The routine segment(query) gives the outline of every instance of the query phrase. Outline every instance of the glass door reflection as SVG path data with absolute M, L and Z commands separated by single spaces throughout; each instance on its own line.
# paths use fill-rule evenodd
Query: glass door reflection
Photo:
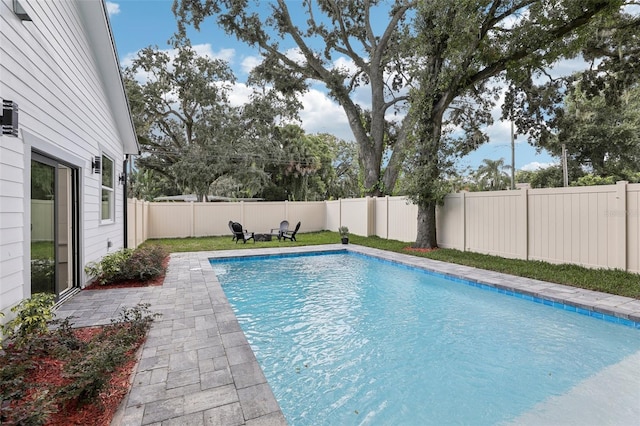
M 31 293 L 41 292 L 52 293 L 59 297 L 76 285 L 78 275 L 77 270 L 77 216 L 76 212 L 77 196 L 77 170 L 69 167 L 53 159 L 33 153 L 31 165 Z
M 55 183 L 55 166 L 32 160 L 31 165 L 31 293 L 37 293 L 42 292 L 55 293 Z

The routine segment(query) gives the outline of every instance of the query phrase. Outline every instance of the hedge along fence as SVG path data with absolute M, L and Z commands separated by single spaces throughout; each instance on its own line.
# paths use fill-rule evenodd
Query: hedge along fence
M 449 194 L 437 212 L 438 243 L 442 247 L 522 259 L 542 260 L 554 263 L 570 263 L 596 268 L 614 268 L 640 273 L 640 185 L 619 181 L 616 185 L 484 192 Z M 159 203 L 128 200 L 128 245 L 133 248 L 149 238 L 195 237 L 229 235 L 228 220 L 238 221 L 251 232 L 262 233 L 278 227 L 281 220 L 288 220 L 292 228 L 299 220 L 302 224 L 299 232 L 336 231 L 341 226 L 347 226 L 353 235 L 372 236 L 409 242 L 415 241 L 417 233 L 417 207 L 403 197 L 368 197 L 318 202 L 288 202 Z

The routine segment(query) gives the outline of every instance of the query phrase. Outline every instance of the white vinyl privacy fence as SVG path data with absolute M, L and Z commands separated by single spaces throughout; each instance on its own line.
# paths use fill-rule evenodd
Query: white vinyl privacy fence
M 509 258 L 540 260 L 556 263 L 570 263 L 596 268 L 615 268 L 640 273 L 640 184 L 619 183 L 615 185 L 572 188 L 538 189 L 450 194 L 437 212 L 438 243 L 441 247 L 496 255 Z M 321 202 L 152 203 L 128 200 L 128 244 L 132 248 L 151 238 L 196 237 L 222 235 L 231 235 L 227 224 L 231 220 L 239 222 L 251 232 L 265 233 L 278 226 L 282 220 L 288 220 L 291 228 L 300 220 L 300 233 L 326 230 L 337 231 L 339 226 L 347 226 L 352 234 L 413 242 L 417 234 L 417 207 L 402 197 L 368 197 Z

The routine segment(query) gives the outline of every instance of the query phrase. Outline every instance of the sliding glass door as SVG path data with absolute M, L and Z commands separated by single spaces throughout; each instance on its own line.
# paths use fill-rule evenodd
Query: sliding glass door
M 59 299 L 69 290 L 78 285 L 78 240 L 78 216 L 77 212 L 78 188 L 78 170 L 51 158 L 33 152 L 31 167 L 31 293 L 45 292 L 55 294 Z

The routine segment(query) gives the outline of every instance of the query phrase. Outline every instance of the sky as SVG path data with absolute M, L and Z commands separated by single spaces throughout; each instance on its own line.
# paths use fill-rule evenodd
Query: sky
M 129 66 L 139 50 L 149 46 L 156 46 L 160 49 L 169 49 L 168 41 L 177 29 L 176 20 L 171 10 L 172 0 L 115 0 L 106 2 L 120 62 L 123 67 Z M 256 51 L 218 29 L 212 21 L 206 21 L 200 32 L 191 31 L 189 35 L 192 45 L 199 51 L 210 56 L 226 60 L 235 73 L 237 82 L 231 99 L 239 105 L 243 103 L 250 92 L 245 85 L 249 70 L 259 62 L 259 55 Z M 300 113 L 303 128 L 308 134 L 321 133 L 329 133 L 348 141 L 354 140 L 344 112 L 340 106 L 326 95 L 321 85 L 317 84 L 302 98 L 304 109 Z M 506 165 L 511 165 L 511 145 L 510 122 L 499 120 L 499 105 L 494 110 L 494 124 L 486 129 L 490 141 L 457 162 L 457 167 L 461 170 L 466 168 L 477 169 L 484 159 L 496 160 L 503 159 Z M 551 156 L 545 151 L 538 153 L 535 148 L 528 144 L 524 136 L 519 136 L 515 141 L 515 170 L 532 170 L 558 163 L 559 159 Z M 570 62 L 561 64 L 559 68 L 577 69 L 585 64 Z

